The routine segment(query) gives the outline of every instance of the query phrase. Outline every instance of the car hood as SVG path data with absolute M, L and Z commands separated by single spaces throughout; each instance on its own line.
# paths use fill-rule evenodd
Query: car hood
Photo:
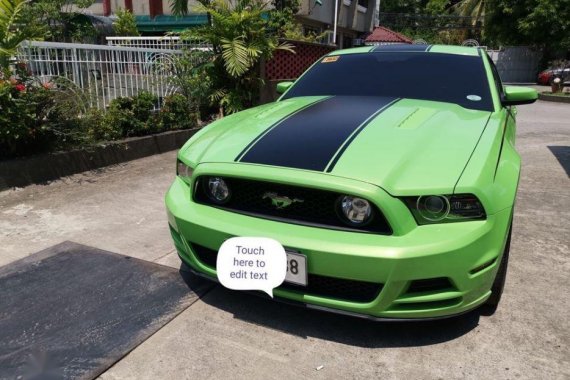
M 418 195 L 430 193 L 451 193 L 470 157 L 489 119 L 490 112 L 467 109 L 454 104 L 410 99 L 399 99 L 380 97 L 302 97 L 277 102 L 250 109 L 227 117 L 203 129 L 182 148 L 181 156 L 191 164 L 222 162 L 252 165 L 266 165 L 319 172 L 358 180 L 376 185 L 395 195 Z

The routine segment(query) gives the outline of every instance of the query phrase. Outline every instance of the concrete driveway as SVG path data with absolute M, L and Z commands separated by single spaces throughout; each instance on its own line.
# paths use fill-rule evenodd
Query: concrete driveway
M 445 378 L 570 379 L 569 270 L 570 266 L 570 105 L 539 102 L 519 109 L 518 147 L 523 159 L 523 169 L 515 215 L 509 271 L 503 300 L 495 316 L 487 317 L 473 313 L 460 318 L 431 323 L 376 323 L 302 309 L 231 291 L 217 286 L 103 374 L 102 379 L 217 378 Z M 0 193 L 0 266 L 65 240 L 69 240 L 175 267 L 180 266 L 170 241 L 162 198 L 174 175 L 175 151 L 97 171 L 69 177 L 47 185 L 36 185 Z

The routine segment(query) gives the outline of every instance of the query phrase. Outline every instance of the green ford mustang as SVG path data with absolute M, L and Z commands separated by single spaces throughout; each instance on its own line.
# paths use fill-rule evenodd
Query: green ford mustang
M 177 177 L 165 197 L 170 228 L 178 254 L 193 272 L 216 281 L 216 254 L 223 241 L 236 236 L 270 237 L 285 246 L 290 266 L 284 283 L 273 291 L 276 297 L 313 308 L 376 319 L 409 319 L 436 318 L 460 314 L 483 305 L 492 313 L 500 299 L 506 275 L 513 210 L 520 173 L 520 158 L 514 148 L 516 105 L 531 103 L 538 97 L 534 89 L 503 86 L 491 60 L 483 50 L 462 47 L 414 45 L 389 45 L 335 51 L 319 60 L 294 83 L 280 83 L 276 89 L 283 94 L 279 100 L 223 118 L 202 129 L 185 144 L 178 154 Z

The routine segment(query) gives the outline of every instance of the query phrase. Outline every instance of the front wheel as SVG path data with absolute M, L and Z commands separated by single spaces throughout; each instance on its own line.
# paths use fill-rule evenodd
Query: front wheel
M 511 223 L 501 262 L 496 276 L 493 284 L 491 288 L 491 295 L 486 302 L 482 307 L 482 311 L 484 315 L 493 315 L 496 311 L 501 299 L 505 284 L 507 271 L 510 248 L 512 227 L 512 223 Z

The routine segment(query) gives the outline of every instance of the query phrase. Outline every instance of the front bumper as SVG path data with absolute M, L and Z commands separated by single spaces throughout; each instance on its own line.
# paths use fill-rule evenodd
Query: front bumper
M 207 248 L 214 254 L 225 240 L 234 236 L 263 236 L 278 240 L 282 245 L 306 255 L 309 274 L 381 284 L 381 291 L 367 302 L 357 302 L 335 297 L 307 293 L 301 288 L 295 290 L 278 288 L 273 291 L 276 297 L 322 309 L 332 309 L 346 313 L 384 319 L 400 319 L 437 318 L 464 313 L 484 303 L 490 295 L 490 290 L 500 262 L 510 221 L 511 209 L 505 209 L 481 221 L 395 228 L 396 234 L 388 236 L 340 231 L 291 224 L 257 218 L 230 212 L 191 202 L 190 187 L 177 177 L 166 196 L 166 203 L 169 223 L 176 248 L 180 257 L 191 269 L 215 280 L 216 269 L 200 260 L 192 246 L 196 245 Z M 412 281 L 446 278 L 451 286 L 410 292 Z

